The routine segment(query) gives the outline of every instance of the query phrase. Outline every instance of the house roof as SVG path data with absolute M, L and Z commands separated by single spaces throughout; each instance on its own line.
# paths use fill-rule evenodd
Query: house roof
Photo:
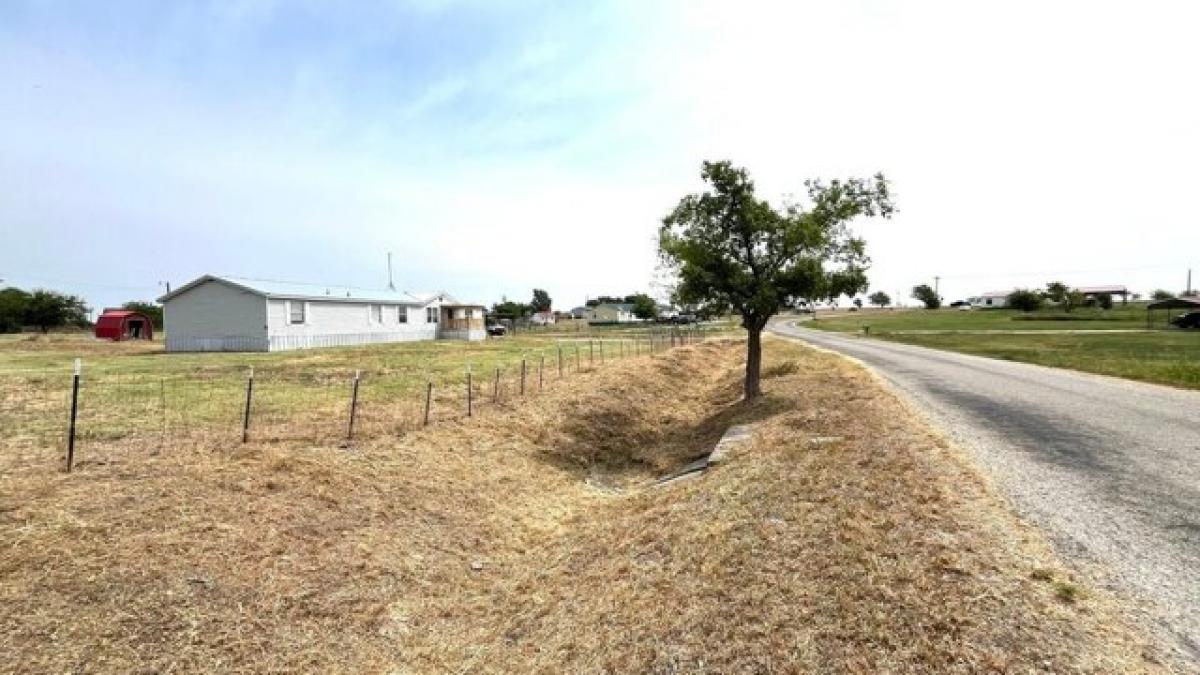
M 1084 294 L 1097 294 L 1101 293 L 1120 294 L 1129 292 L 1124 285 L 1098 285 L 1096 286 L 1081 286 L 1074 290 Z
M 979 297 L 986 298 L 1005 298 L 1011 295 L 1012 291 L 993 291 L 984 293 Z
M 158 298 L 161 304 L 198 286 L 211 281 L 223 284 L 269 298 L 339 301 L 349 300 L 363 302 L 374 302 L 413 305 L 426 305 L 437 297 L 453 301 L 447 294 L 433 294 L 423 297 L 410 293 L 385 289 L 369 289 L 256 279 L 228 276 L 204 275 Z
M 108 317 L 117 318 L 124 318 L 132 316 L 146 318 L 143 313 L 131 310 L 115 309 L 105 309 L 98 318 L 104 318 Z
M 598 309 L 602 307 L 614 308 L 620 311 L 629 312 L 633 310 L 633 305 L 630 303 L 602 303 L 595 306 L 593 309 Z

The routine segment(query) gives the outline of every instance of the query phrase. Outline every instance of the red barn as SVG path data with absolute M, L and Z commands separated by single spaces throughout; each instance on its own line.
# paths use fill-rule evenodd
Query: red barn
M 134 311 L 111 309 L 106 309 L 98 318 L 95 325 L 95 337 L 117 341 L 132 339 L 153 340 L 152 321 L 145 315 Z

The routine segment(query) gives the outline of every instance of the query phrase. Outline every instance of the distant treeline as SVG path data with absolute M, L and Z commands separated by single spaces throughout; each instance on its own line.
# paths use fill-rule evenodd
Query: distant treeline
M 31 329 L 47 332 L 51 330 L 69 328 L 87 328 L 92 325 L 89 316 L 91 309 L 81 297 L 46 289 L 36 289 L 29 291 L 13 287 L 0 289 L 0 333 L 13 333 Z M 160 305 L 142 301 L 132 301 L 124 304 L 122 308 L 140 312 L 148 316 L 156 328 L 162 327 L 162 309 Z

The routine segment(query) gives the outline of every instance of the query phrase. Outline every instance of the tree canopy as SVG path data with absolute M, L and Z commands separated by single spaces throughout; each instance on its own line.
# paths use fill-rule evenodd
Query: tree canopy
M 941 299 L 932 287 L 926 284 L 922 284 L 913 287 L 911 297 L 923 303 L 926 309 L 938 309 L 941 305 Z
M 1046 284 L 1045 297 L 1055 303 L 1064 303 L 1068 298 L 1070 289 L 1065 283 L 1054 281 Z
M 848 223 L 861 216 L 891 217 L 893 208 L 886 180 L 880 174 L 872 178 L 806 182 L 809 205 L 787 202 L 778 209 L 758 197 L 747 170 L 723 161 L 702 163 L 701 176 L 710 188 L 703 193 L 686 195 L 663 220 L 659 233 L 659 250 L 662 263 L 676 277 L 672 301 L 681 305 L 694 305 L 702 312 L 732 311 L 740 315 L 748 336 L 745 394 L 748 399 L 760 395 L 761 332 L 776 310 L 802 300 L 818 300 L 859 293 L 867 287 L 865 242 L 848 231 Z
M 53 328 L 72 327 L 85 327 L 89 325 L 88 314 L 90 310 L 82 298 L 76 296 L 43 289 L 38 289 L 25 295 L 25 300 L 22 318 L 23 324 L 36 327 L 44 333 Z M 20 296 L 12 295 L 9 299 L 11 300 Z
M 872 304 L 881 308 L 891 304 L 891 298 L 885 291 L 876 291 L 869 296 L 869 300 Z
M 551 298 L 547 291 L 534 288 L 532 294 L 532 300 L 529 307 L 535 312 L 551 311 L 552 303 Z
M 627 299 L 633 307 L 633 313 L 638 319 L 648 320 L 657 318 L 658 314 L 658 305 L 649 295 L 642 293 L 630 295 Z
M 1026 289 L 1015 289 L 1008 297 L 1008 304 L 1012 307 L 1027 312 L 1036 311 L 1042 307 L 1044 300 L 1043 296 L 1038 292 Z

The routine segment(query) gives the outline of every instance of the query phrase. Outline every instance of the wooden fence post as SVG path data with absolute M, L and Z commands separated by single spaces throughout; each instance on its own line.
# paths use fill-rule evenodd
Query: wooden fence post
M 254 372 L 253 368 L 251 365 L 248 376 L 243 418 L 242 443 L 248 442 L 248 433 L 250 422 L 252 399 L 253 392 Z
M 594 368 L 594 360 L 595 352 L 594 341 L 591 339 L 589 339 L 589 368 Z
M 347 432 L 347 440 L 352 440 L 357 406 L 360 377 L 360 371 L 356 369 L 352 384 L 352 398 L 350 408 L 349 420 Z
M 81 373 L 82 363 L 80 358 L 76 358 L 74 361 L 71 402 L 69 420 L 68 443 L 66 465 L 66 470 L 69 474 L 73 467 L 76 432 L 76 425 L 78 405 L 78 395 Z
M 466 373 L 467 399 L 467 417 L 472 417 L 473 398 L 472 383 L 472 373 L 470 364 L 468 364 Z
M 558 367 L 558 373 L 560 380 L 563 376 L 563 366 L 562 347 L 561 343 L 557 345 Z
M 500 369 L 500 368 L 498 365 L 495 369 L 494 389 L 493 398 L 493 403 L 498 405 L 499 399 Z
M 538 374 L 538 390 L 541 391 L 543 387 L 543 377 L 545 357 L 543 353 L 540 356 Z
M 520 395 L 523 396 L 525 395 L 526 372 L 526 368 L 527 364 L 526 360 L 523 356 L 521 363 L 520 388 Z

